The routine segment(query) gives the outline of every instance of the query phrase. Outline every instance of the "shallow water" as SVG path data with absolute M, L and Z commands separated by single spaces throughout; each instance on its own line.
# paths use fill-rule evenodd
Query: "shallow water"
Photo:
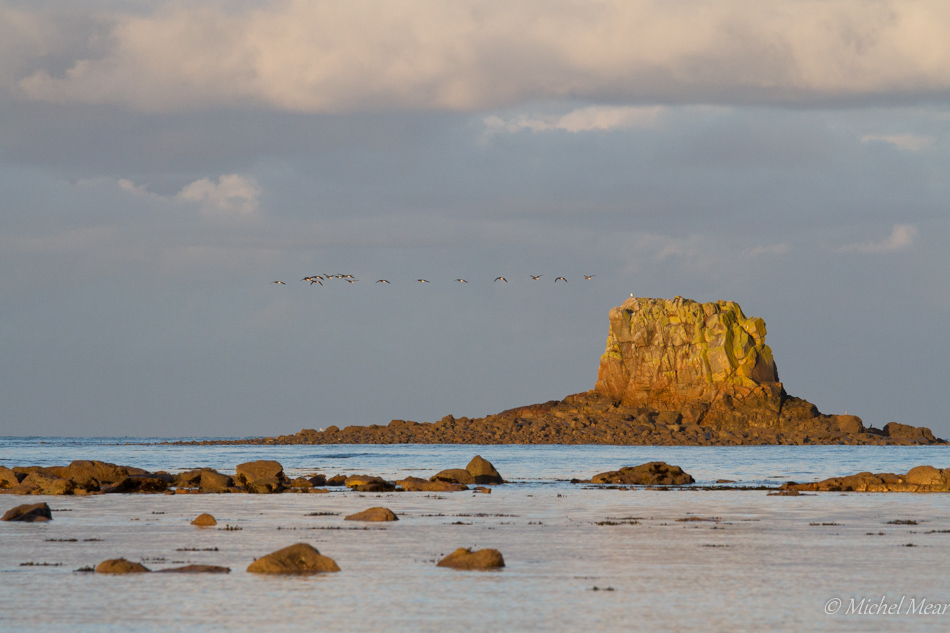
M 119 495 L 36 498 L 0 496 L 0 512 L 25 501 L 46 500 L 56 512 L 50 524 L 0 524 L 0 630 L 37 631 L 247 631 L 442 631 L 451 630 L 554 631 L 671 630 L 734 631 L 945 631 L 950 615 L 908 615 L 909 600 L 950 603 L 944 580 L 950 554 L 950 499 L 945 495 L 827 493 L 800 497 L 768 497 L 764 491 L 602 490 L 566 483 L 565 479 L 657 459 L 680 465 L 702 483 L 724 478 L 751 484 L 792 479 L 803 481 L 866 470 L 902 472 L 921 463 L 948 466 L 946 447 L 624 447 L 474 446 L 155 447 L 104 445 L 102 440 L 56 441 L 0 441 L 0 464 L 61 463 L 92 457 L 145 468 L 173 470 L 206 464 L 230 472 L 237 463 L 265 457 L 279 460 L 289 470 L 380 474 L 391 478 L 464 465 L 476 452 L 491 460 L 507 479 L 522 483 L 494 487 L 491 495 L 406 493 L 376 495 L 340 491 L 303 495 Z M 336 560 L 343 572 L 312 577 L 269 578 L 243 572 L 254 558 L 301 540 Z M 190 563 L 225 565 L 234 570 L 228 575 L 106 577 L 72 570 L 119 556 L 141 561 L 153 570 Z M 501 549 L 508 567 L 497 572 L 458 572 L 434 567 L 439 557 L 461 546 Z M 850 599 L 881 600 L 892 604 L 905 597 L 904 613 L 897 615 L 846 615 Z M 396 523 L 360 525 L 342 521 L 344 515 L 382 504 L 401 516 Z M 242 530 L 198 529 L 188 522 L 202 511 Z M 834 597 L 845 601 L 837 615 L 825 615 L 824 606 Z M 918 521 L 916 526 L 887 523 L 897 519 Z M 61 564 L 57 566 L 21 566 L 25 562 Z

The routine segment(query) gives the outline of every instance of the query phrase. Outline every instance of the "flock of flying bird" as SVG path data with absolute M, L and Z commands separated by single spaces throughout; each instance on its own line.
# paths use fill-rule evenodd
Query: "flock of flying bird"
M 323 285 L 323 281 L 328 281 L 334 279 L 345 281 L 350 284 L 356 283 L 360 280 L 349 274 L 338 274 L 326 275 L 313 275 L 302 278 L 300 281 L 310 282 L 310 285 L 316 284 Z M 499 276 L 494 279 L 494 282 L 501 281 L 508 283 L 508 279 L 503 276 Z M 559 276 L 555 278 L 554 282 L 562 281 L 566 283 L 568 281 L 564 276 Z M 541 275 L 528 275 L 532 280 L 539 281 L 543 274 Z M 390 284 L 391 282 L 385 279 L 379 279 L 374 283 Z M 430 283 L 429 280 L 420 278 L 415 281 L 422 283 Z M 468 283 L 468 281 L 462 278 L 458 278 L 454 281 L 461 283 Z M 591 280 L 596 275 L 584 275 L 584 280 Z M 271 282 L 273 284 L 286 285 L 286 283 L 280 280 Z

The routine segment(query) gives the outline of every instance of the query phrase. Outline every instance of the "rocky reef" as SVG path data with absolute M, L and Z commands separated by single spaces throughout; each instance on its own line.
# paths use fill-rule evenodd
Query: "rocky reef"
M 746 316 L 735 301 L 701 303 L 677 296 L 673 300 L 631 297 L 609 312 L 609 333 L 594 389 L 559 400 L 517 408 L 476 419 L 449 415 L 432 424 L 393 419 L 388 425 L 330 427 L 323 431 L 307 429 L 293 435 L 266 438 L 201 442 L 244 444 L 338 444 L 379 443 L 710 445 L 789 444 L 944 444 L 929 429 L 890 422 L 882 429 L 866 428 L 859 417 L 851 415 L 824 415 L 810 402 L 788 395 L 781 383 L 771 349 L 765 342 L 767 326 L 762 318 Z

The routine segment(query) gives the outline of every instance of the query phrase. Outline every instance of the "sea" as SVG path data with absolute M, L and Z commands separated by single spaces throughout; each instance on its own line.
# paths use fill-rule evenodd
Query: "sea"
M 445 468 L 463 468 L 475 454 L 490 460 L 509 483 L 491 488 L 491 493 L 361 493 L 332 488 L 329 494 L 238 495 L 118 495 L 39 497 L 0 496 L 0 513 L 21 503 L 47 501 L 55 517 L 48 523 L 0 523 L 0 631 L 622 631 L 945 631 L 950 629 L 950 496 L 943 494 L 820 493 L 795 497 L 772 496 L 757 487 L 812 481 L 864 471 L 902 473 L 921 463 L 950 468 L 950 446 L 788 446 L 710 447 L 459 445 L 208 446 L 163 444 L 166 438 L 86 438 L 0 437 L 0 466 L 59 465 L 81 458 L 172 472 L 207 466 L 233 474 L 236 464 L 259 459 L 279 460 L 289 477 L 314 473 L 428 477 Z M 682 466 L 698 483 L 680 489 L 602 488 L 569 481 L 653 460 Z M 245 573 L 253 559 L 297 542 L 307 542 L 337 562 L 342 572 L 309 576 L 274 577 Z M 194 563 L 229 566 L 231 574 L 109 576 L 81 571 L 118 556 L 140 562 L 154 571 Z M 459 547 L 499 549 L 507 565 L 499 571 L 465 572 L 436 567 L 437 560 Z M 344 521 L 344 516 L 380 505 L 397 513 L 397 522 L 365 524 Z M 212 513 L 219 523 L 215 528 L 195 528 L 189 522 L 200 513 Z

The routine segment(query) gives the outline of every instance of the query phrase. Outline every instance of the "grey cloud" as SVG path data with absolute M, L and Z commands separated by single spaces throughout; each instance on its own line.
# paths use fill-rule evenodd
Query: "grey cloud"
M 62 64 L 30 59 L 17 63 L 20 92 L 31 100 L 121 105 L 149 112 L 227 107 L 232 104 L 305 112 L 368 111 L 418 109 L 473 111 L 547 99 L 573 98 L 632 103 L 841 104 L 943 101 L 950 93 L 950 8 L 938 0 L 867 2 L 846 0 L 787 3 L 764 0 L 683 3 L 653 0 L 593 4 L 571 0 L 517 3 L 415 1 L 398 3 L 271 2 L 249 7 L 200 7 L 160 2 L 148 13 L 113 10 L 105 18 L 109 31 L 106 50 L 75 49 L 73 66 L 62 72 Z M 62 27 L 42 14 L 30 17 L 49 31 L 42 41 L 57 38 Z

